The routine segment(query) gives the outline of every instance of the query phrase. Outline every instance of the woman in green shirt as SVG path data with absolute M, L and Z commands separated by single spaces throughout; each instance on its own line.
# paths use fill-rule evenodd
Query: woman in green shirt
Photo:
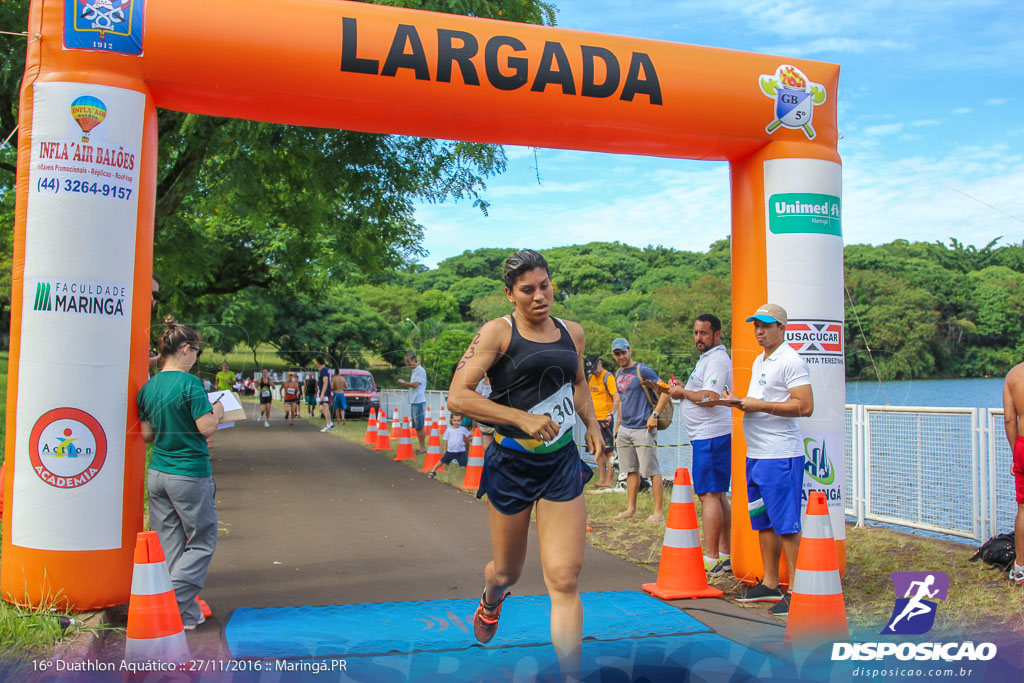
M 191 630 L 205 620 L 196 600 L 203 585 L 217 540 L 217 516 L 214 484 L 206 438 L 214 433 L 223 414 L 223 407 L 219 402 L 212 406 L 200 381 L 190 370 L 202 353 L 202 343 L 196 331 L 168 317 L 159 344 L 162 370 L 143 386 L 137 397 L 143 440 L 155 443 L 147 476 L 150 528 L 158 533 L 185 630 Z

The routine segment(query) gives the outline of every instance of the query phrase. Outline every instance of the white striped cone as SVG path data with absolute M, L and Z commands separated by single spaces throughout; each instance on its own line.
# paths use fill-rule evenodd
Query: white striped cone
M 390 431 L 390 438 L 395 439 L 401 438 L 401 429 L 402 425 L 398 410 L 396 407 L 393 412 L 393 416 Z
M 412 430 L 406 418 L 404 426 L 399 429 L 400 436 L 399 437 L 395 461 L 414 460 L 414 454 L 411 436 Z
M 484 461 L 484 453 L 482 445 L 482 436 L 478 427 L 473 432 L 462 488 L 467 489 L 479 489 Z
M 425 420 L 424 425 L 428 425 L 432 423 L 432 415 L 431 408 L 428 403 L 425 409 Z
M 181 617 L 162 550 L 156 532 L 151 531 L 138 533 L 129 608 L 124 661 L 129 662 L 145 662 L 184 663 L 190 661 L 190 652 L 183 628 Z
M 823 492 L 815 491 L 810 493 L 800 543 L 791 593 L 790 606 L 785 635 L 786 642 L 813 642 L 817 641 L 847 639 L 849 635 L 836 550 L 827 501 Z
M 430 430 L 426 454 L 423 467 L 421 472 L 429 472 L 436 463 L 440 462 L 443 455 L 441 451 L 440 438 L 436 424 L 434 424 Z M 442 471 L 443 467 L 438 470 Z
M 378 420 L 378 424 L 377 439 L 373 450 L 388 451 L 391 449 L 390 443 L 389 430 L 385 413 L 384 419 Z
M 659 567 L 657 583 L 642 584 L 642 589 L 664 600 L 672 600 L 685 598 L 718 597 L 723 595 L 722 591 L 708 585 L 703 562 L 703 554 L 698 532 L 692 485 L 689 472 L 686 468 L 678 468 L 675 475 Z
M 449 416 L 444 403 L 442 403 L 439 413 L 439 423 L 442 425 L 447 425 L 449 421 Z

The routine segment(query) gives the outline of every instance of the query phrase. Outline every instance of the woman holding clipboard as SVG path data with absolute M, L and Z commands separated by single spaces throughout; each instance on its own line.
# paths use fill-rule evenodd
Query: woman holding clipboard
M 168 316 L 158 343 L 162 370 L 144 385 L 137 398 L 143 441 L 155 443 L 147 475 L 150 529 L 158 533 L 185 630 L 191 630 L 205 621 L 197 601 L 216 545 L 217 535 L 217 514 L 214 483 L 206 438 L 216 431 L 224 410 L 219 400 L 212 406 L 199 379 L 189 371 L 202 353 L 202 343 L 197 332 Z

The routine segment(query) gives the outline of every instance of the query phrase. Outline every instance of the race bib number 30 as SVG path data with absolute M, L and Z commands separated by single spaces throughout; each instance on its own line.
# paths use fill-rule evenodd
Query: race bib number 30
M 543 445 L 550 445 L 558 441 L 566 431 L 572 429 L 576 421 L 576 415 L 573 400 L 573 385 L 567 382 L 557 391 L 531 408 L 527 412 L 537 415 L 546 415 L 559 425 L 559 431 L 555 437 L 547 441 Z

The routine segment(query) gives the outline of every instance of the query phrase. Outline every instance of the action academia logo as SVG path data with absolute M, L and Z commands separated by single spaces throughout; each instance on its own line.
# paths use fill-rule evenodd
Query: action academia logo
M 31 431 L 29 445 L 29 456 L 33 469 L 44 482 L 57 488 L 68 489 L 79 487 L 94 479 L 103 467 L 107 450 L 107 443 L 104 431 L 98 421 L 91 415 L 79 409 L 65 407 L 48 411 L 37 420 Z
M 827 94 L 824 86 L 810 81 L 802 71 L 795 66 L 784 64 L 779 66 L 774 74 L 761 74 L 759 80 L 760 90 L 767 96 L 775 99 L 775 119 L 765 129 L 770 135 L 781 126 L 792 129 L 802 129 L 809 140 L 816 138 L 816 132 L 811 124 L 814 106 L 822 104 L 826 101 Z

